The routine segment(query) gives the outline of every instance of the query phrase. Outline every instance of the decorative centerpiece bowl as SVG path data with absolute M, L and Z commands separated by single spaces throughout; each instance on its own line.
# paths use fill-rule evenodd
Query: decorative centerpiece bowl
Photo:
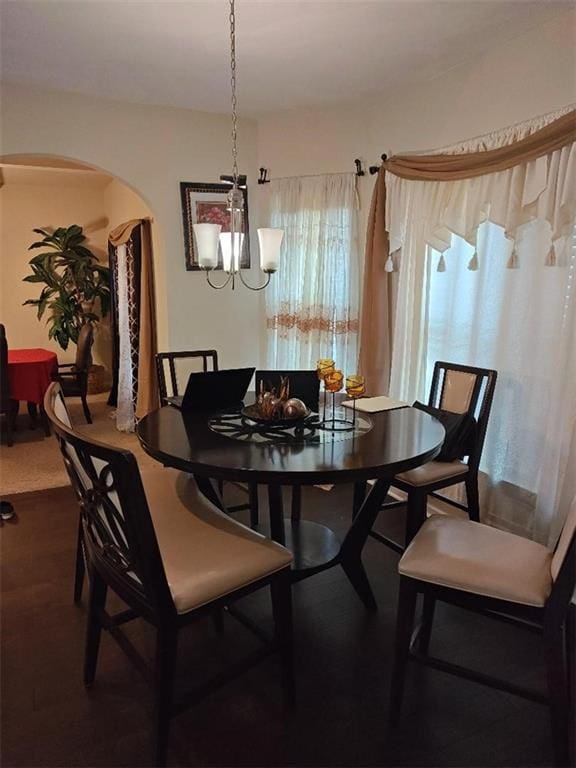
M 287 426 L 307 418 L 312 413 L 302 400 L 290 397 L 290 383 L 288 377 L 282 377 L 278 393 L 273 387 L 265 391 L 263 381 L 256 402 L 243 408 L 241 412 L 246 417 L 260 424 L 265 424 L 273 426 Z

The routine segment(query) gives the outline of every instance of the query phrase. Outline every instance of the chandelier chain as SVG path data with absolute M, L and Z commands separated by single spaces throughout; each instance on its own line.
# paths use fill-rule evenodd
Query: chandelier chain
M 230 80 L 231 88 L 232 126 L 231 134 L 232 140 L 233 174 L 233 181 L 234 187 L 237 187 L 238 177 L 237 144 L 237 108 L 236 85 L 236 47 L 235 32 L 236 28 L 235 9 L 235 0 L 230 0 L 230 12 L 229 16 L 230 26 L 230 62 L 231 76 Z

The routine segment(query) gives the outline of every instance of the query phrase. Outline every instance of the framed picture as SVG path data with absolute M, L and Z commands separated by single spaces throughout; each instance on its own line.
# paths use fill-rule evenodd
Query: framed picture
M 222 232 L 230 232 L 230 213 L 227 209 L 227 195 L 231 188 L 230 184 L 181 182 L 180 186 L 184 233 L 186 270 L 191 271 L 200 270 L 196 245 L 193 230 L 193 224 L 200 223 L 213 223 L 222 225 Z M 240 268 L 250 268 L 250 254 L 248 212 L 248 198 L 246 185 L 241 188 L 244 199 L 244 232 L 243 247 L 240 262 Z M 222 270 L 222 256 L 220 252 L 217 270 Z

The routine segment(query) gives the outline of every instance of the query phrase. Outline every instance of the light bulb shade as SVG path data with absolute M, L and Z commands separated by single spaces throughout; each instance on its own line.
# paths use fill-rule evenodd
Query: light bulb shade
M 235 232 L 233 237 L 231 232 L 220 233 L 219 237 L 223 260 L 223 269 L 227 272 L 238 272 L 243 245 L 244 233 Z
M 272 273 L 278 270 L 280 259 L 280 250 L 285 230 L 276 228 L 261 228 L 257 230 L 258 234 L 260 254 L 260 265 L 263 272 Z
M 197 223 L 193 225 L 194 234 L 196 241 L 199 267 L 207 269 L 213 269 L 217 267 L 218 263 L 218 248 L 221 225 L 208 223 Z

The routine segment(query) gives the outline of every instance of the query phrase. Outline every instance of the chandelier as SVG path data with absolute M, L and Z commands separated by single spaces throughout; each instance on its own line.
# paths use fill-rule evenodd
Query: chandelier
M 222 232 L 222 225 L 209 223 L 198 223 L 193 225 L 198 253 L 198 265 L 205 270 L 207 282 L 212 288 L 221 289 L 229 284 L 235 289 L 236 276 L 250 290 L 262 290 L 269 284 L 271 275 L 278 270 L 280 251 L 284 230 L 274 228 L 261 228 L 257 230 L 260 250 L 260 266 L 266 277 L 264 283 L 258 286 L 250 286 L 244 278 L 240 266 L 245 234 L 244 230 L 245 216 L 243 191 L 239 187 L 239 178 L 237 158 L 237 112 L 236 79 L 235 0 L 230 0 L 230 46 L 232 141 L 232 186 L 227 196 L 227 209 L 229 213 L 229 231 Z M 220 250 L 224 272 L 228 275 L 225 281 L 219 285 L 211 281 L 210 272 L 218 267 Z

